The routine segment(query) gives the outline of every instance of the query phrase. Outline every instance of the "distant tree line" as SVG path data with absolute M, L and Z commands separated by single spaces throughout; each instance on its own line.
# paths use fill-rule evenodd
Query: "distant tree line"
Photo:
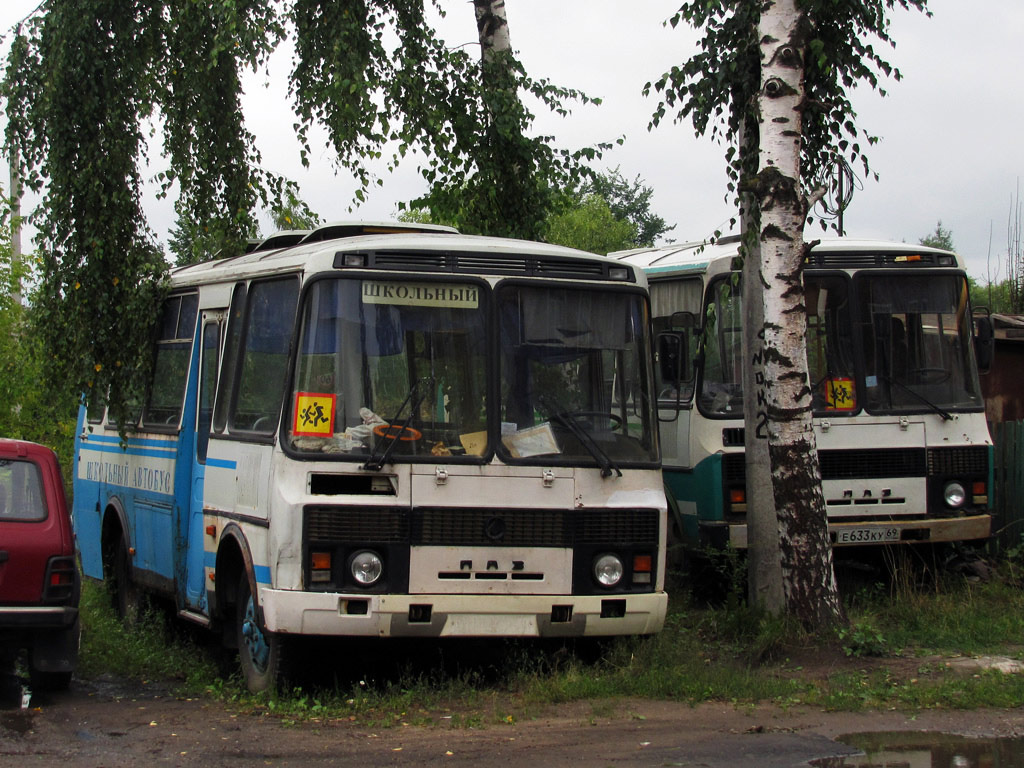
M 1021 251 L 1019 225 L 1020 219 L 1019 204 L 1015 204 L 1016 215 L 1011 214 L 1005 267 L 1009 276 L 1001 280 L 997 279 L 980 280 L 972 275 L 968 277 L 972 303 L 975 308 L 984 308 L 993 313 L 1008 314 L 1024 314 L 1024 255 Z M 935 231 L 919 240 L 921 245 L 952 251 L 956 251 L 951 231 L 943 226 L 941 220 L 936 225 Z

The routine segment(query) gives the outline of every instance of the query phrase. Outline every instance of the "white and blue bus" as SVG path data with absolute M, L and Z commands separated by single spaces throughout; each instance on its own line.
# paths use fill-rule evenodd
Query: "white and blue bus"
M 243 255 L 174 269 L 155 344 L 153 381 L 125 446 L 99 406 L 81 408 L 74 469 L 75 522 L 86 576 L 109 580 L 121 615 L 130 615 L 145 592 L 174 599 L 180 616 L 222 633 L 228 646 L 238 646 L 242 670 L 252 691 L 279 685 L 288 678 L 298 637 L 571 637 L 649 634 L 664 626 L 664 561 L 667 514 L 661 483 L 646 280 L 641 270 L 604 257 L 537 243 L 466 236 L 439 228 L 363 224 L 337 225 L 258 247 Z
M 918 245 L 837 238 L 815 244 L 805 262 L 804 282 L 808 328 L 807 349 L 815 436 L 819 453 L 830 536 L 834 546 L 986 540 L 991 530 L 992 447 L 979 382 L 967 278 L 956 254 Z M 738 238 L 730 237 L 711 245 L 697 242 L 611 254 L 621 262 L 643 270 L 648 276 L 658 357 L 656 372 L 664 478 L 675 531 L 688 548 L 747 546 L 741 339 L 743 319 Z M 979 344 L 980 358 L 991 354 L 991 345 Z

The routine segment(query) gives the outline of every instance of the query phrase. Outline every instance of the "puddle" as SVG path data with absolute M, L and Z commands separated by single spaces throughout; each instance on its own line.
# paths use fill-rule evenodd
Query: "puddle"
M 1024 738 L 972 738 L 937 732 L 871 732 L 838 736 L 835 740 L 862 751 L 862 755 L 816 759 L 809 763 L 816 768 L 1008 768 L 1024 765 Z

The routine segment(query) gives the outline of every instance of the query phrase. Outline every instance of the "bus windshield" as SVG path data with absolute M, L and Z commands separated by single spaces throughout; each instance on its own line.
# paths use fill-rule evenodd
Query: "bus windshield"
M 481 282 L 381 280 L 334 277 L 315 281 L 305 295 L 287 428 L 288 446 L 297 453 L 367 458 L 368 466 L 420 457 L 430 461 L 442 456 L 476 461 L 496 450 L 506 463 L 582 463 L 615 472 L 620 462 L 655 462 L 658 456 L 645 351 L 648 344 L 646 305 L 641 294 L 511 284 L 496 290 L 499 354 L 491 354 L 486 286 Z M 488 422 L 488 375 L 499 375 L 500 417 Z
M 862 337 L 865 361 L 865 379 L 866 407 L 873 412 L 919 411 L 969 407 L 981 408 L 983 404 L 976 369 L 973 363 L 967 280 L 961 276 L 947 275 L 904 277 L 898 281 L 882 275 L 859 276 L 857 283 L 864 319 Z
M 644 352 L 648 344 L 646 305 L 639 294 L 569 288 L 510 285 L 500 288 L 497 294 L 500 346 L 500 381 L 501 459 L 510 462 L 597 463 L 606 473 L 617 468 L 617 462 L 650 462 L 658 460 L 657 442 L 654 437 L 650 379 Z
M 392 278 L 377 280 L 339 277 L 317 280 L 305 295 L 301 316 L 302 324 L 287 426 L 290 447 L 299 452 L 322 454 L 371 454 L 387 449 L 390 459 L 415 456 L 480 456 L 486 452 L 486 370 L 487 330 L 484 284 L 466 281 L 427 282 Z
M 861 273 L 851 281 L 846 275 L 805 273 L 808 368 L 814 412 L 821 415 L 851 415 L 864 409 L 871 413 L 932 412 L 948 417 L 948 410 L 981 409 L 983 405 L 971 341 L 971 321 L 966 278 L 956 274 L 922 275 Z M 739 283 L 725 278 L 709 285 L 703 337 L 703 367 L 698 404 L 703 413 L 712 417 L 738 418 L 743 415 L 741 342 L 743 312 Z

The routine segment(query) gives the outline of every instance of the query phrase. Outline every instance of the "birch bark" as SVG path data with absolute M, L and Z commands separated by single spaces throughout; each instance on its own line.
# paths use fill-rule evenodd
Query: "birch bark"
M 759 204 L 760 255 L 748 271 L 760 288 L 762 313 L 760 363 L 754 394 L 758 407 L 755 439 L 766 440 L 771 470 L 771 493 L 777 520 L 777 537 L 786 611 L 808 627 L 833 626 L 843 618 L 835 580 L 815 437 L 813 431 L 805 344 L 806 328 L 802 268 L 804 255 L 803 228 L 809 204 L 800 187 L 801 118 L 804 98 L 802 29 L 807 20 L 795 0 L 772 0 L 764 5 L 758 26 L 761 54 L 759 165 L 753 192 Z

